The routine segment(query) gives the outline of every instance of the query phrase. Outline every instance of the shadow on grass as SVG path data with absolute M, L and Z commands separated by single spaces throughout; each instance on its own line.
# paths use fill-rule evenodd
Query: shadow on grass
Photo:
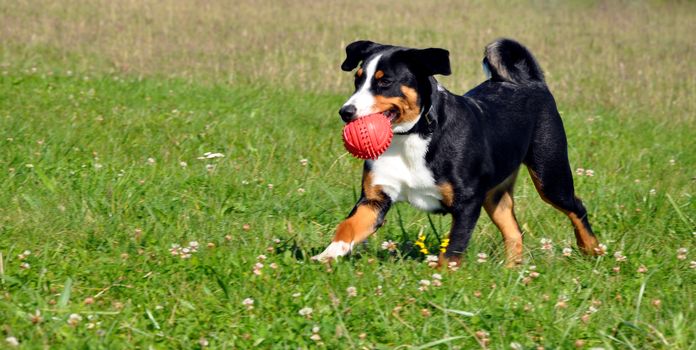
M 382 261 L 391 260 L 412 260 L 421 261 L 425 260 L 426 255 L 421 252 L 419 247 L 415 245 L 411 240 L 399 243 L 394 243 L 398 246 L 393 251 L 385 250 L 380 250 L 376 252 L 371 251 L 365 255 Z M 317 246 L 309 247 L 298 244 L 296 237 L 292 237 L 277 244 L 275 248 L 274 254 L 283 255 L 289 252 L 292 257 L 299 261 L 308 261 L 312 257 L 321 253 L 325 248 L 325 246 Z M 365 249 L 354 249 L 346 258 L 353 260 L 359 260 L 363 258 L 363 254 L 359 250 Z M 360 245 L 367 246 L 367 241 Z

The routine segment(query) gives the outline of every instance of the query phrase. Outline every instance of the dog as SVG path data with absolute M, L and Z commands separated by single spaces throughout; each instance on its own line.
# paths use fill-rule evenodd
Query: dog
M 389 148 L 376 159 L 364 161 L 361 196 L 347 218 L 338 225 L 333 242 L 314 260 L 327 261 L 348 254 L 359 243 L 365 240 L 383 224 L 385 215 L 394 203 L 404 201 L 419 209 L 452 216 L 449 244 L 439 258 L 439 266 L 458 266 L 483 208 L 503 235 L 507 267 L 523 263 L 523 236 L 513 210 L 513 189 L 520 165 L 525 164 L 541 198 L 570 218 L 579 248 L 588 255 L 597 255 L 598 241 L 588 220 L 586 209 L 575 193 L 567 152 L 567 138 L 555 101 L 545 82 L 543 72 L 531 52 L 518 42 L 510 39 L 499 39 L 486 46 L 482 64 L 488 79 L 463 95 L 453 94 L 440 85 L 433 75 L 451 75 L 449 51 L 438 48 L 417 49 L 380 44 L 369 41 L 356 41 L 346 46 L 346 58 L 340 67 L 344 71 L 351 72 L 360 65 L 355 74 L 355 92 L 339 110 L 340 117 L 346 123 L 374 113 L 383 113 L 390 121 L 394 136 Z

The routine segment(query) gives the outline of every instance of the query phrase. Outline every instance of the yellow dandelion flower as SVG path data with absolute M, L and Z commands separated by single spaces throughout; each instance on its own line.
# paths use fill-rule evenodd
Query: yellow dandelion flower
M 441 243 L 440 246 L 440 252 L 444 253 L 445 251 L 446 253 L 446 249 L 449 244 L 449 238 L 444 238 Z

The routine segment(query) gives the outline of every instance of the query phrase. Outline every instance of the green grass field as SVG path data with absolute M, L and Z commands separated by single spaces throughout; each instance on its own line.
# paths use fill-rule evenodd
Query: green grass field
M 696 310 L 696 73 L 696 6 L 692 3 L 650 2 L 447 2 L 436 5 L 409 1 L 395 9 L 392 2 L 227 2 L 125 1 L 0 2 L 0 343 L 0 348 L 174 349 L 178 348 L 477 349 L 595 348 L 614 349 L 694 349 Z M 576 251 L 571 226 L 565 217 L 541 201 L 523 170 L 516 187 L 516 213 L 525 234 L 525 264 L 518 269 L 504 269 L 501 234 L 483 214 L 461 269 L 455 272 L 432 270 L 412 245 L 422 230 L 432 251 L 449 229 L 449 218 L 421 213 L 401 203 L 388 214 L 386 225 L 353 255 L 329 267 L 307 259 L 324 248 L 358 196 L 362 163 L 345 153 L 340 138 L 341 123 L 336 112 L 351 91 L 350 75 L 339 70 L 345 44 L 360 38 L 419 47 L 444 47 L 451 51 L 454 75 L 440 80 L 453 91 L 462 93 L 484 78 L 479 66 L 484 45 L 499 36 L 517 37 L 537 55 L 564 118 L 577 189 L 607 254 L 593 259 Z M 392 240 L 400 247 L 395 253 L 381 249 L 382 242 Z

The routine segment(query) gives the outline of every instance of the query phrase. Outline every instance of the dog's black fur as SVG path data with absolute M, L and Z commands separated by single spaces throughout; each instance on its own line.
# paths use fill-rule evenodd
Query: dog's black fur
M 500 39 L 486 46 L 483 64 L 491 77 L 462 96 L 454 94 L 441 87 L 432 75 L 450 73 L 449 52 L 442 49 L 415 49 L 377 44 L 369 41 L 354 42 L 346 48 L 347 57 L 340 68 L 348 72 L 380 55 L 376 69 L 380 77 L 363 74 L 363 66 L 356 75 L 356 90 L 365 83 L 365 79 L 373 79 L 369 92 L 379 101 L 372 112 L 386 113 L 395 126 L 407 119 L 415 123 L 409 129 L 396 132 L 396 136 L 417 134 L 423 139 L 429 140 L 424 158 L 435 184 L 441 189 L 440 207 L 431 210 L 452 215 L 453 219 L 449 245 L 441 261 L 457 261 L 466 248 L 483 206 L 504 235 L 509 264 L 519 263 L 522 256 L 521 235 L 512 211 L 512 189 L 520 164 L 526 165 L 542 198 L 571 218 L 579 245 L 587 254 L 593 254 L 598 244 L 588 221 L 585 207 L 575 195 L 572 174 L 567 155 L 567 142 L 562 122 L 553 96 L 545 83 L 543 73 L 532 54 L 518 42 L 508 39 Z M 359 220 L 371 222 L 373 217 L 353 218 L 368 211 L 359 212 L 362 205 L 377 212 L 371 231 L 376 230 L 382 223 L 385 214 L 394 201 L 379 185 L 370 183 L 373 161 L 366 161 L 362 196 L 345 222 L 339 226 L 335 241 L 351 239 L 352 244 L 364 238 L 356 233 Z M 347 103 L 339 112 L 346 123 L 359 117 L 355 107 Z M 418 105 L 417 116 L 406 105 L 408 101 Z

